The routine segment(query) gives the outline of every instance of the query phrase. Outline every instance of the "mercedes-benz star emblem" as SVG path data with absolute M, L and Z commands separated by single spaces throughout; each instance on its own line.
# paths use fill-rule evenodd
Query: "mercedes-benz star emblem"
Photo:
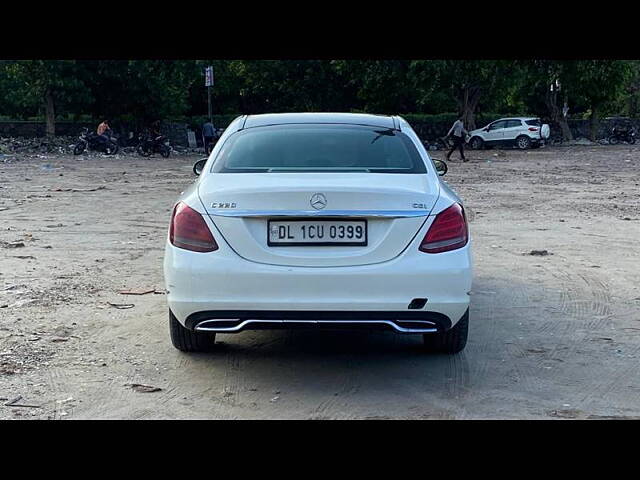
M 325 208 L 327 204 L 327 200 L 324 194 L 320 193 L 315 193 L 317 194 L 313 194 L 310 200 L 310 204 L 314 209 L 319 210 Z

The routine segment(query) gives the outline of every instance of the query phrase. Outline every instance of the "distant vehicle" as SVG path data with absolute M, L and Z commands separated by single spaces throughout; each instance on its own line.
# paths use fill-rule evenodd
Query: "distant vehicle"
M 139 143 L 136 149 L 139 155 L 147 157 L 155 153 L 160 153 L 164 158 L 168 158 L 170 155 L 171 148 L 169 144 L 169 140 L 164 135 L 155 136 L 148 134 L 141 134 L 139 138 Z
M 550 136 L 550 129 L 548 124 L 542 124 L 540 118 L 530 117 L 514 117 L 510 118 L 505 118 L 494 121 L 483 128 L 477 129 L 470 132 L 469 146 L 473 149 L 481 149 L 485 147 L 498 146 L 515 146 L 520 149 L 527 149 L 539 146 L 545 142 Z
M 118 152 L 119 147 L 116 139 L 111 134 L 109 130 L 106 134 L 108 138 L 107 142 L 95 132 L 89 132 L 88 128 L 85 127 L 82 131 L 78 142 L 75 146 L 73 151 L 74 155 L 81 155 L 86 149 L 91 150 L 100 151 L 108 155 L 112 155 Z
M 408 123 L 400 117 L 339 113 L 257 114 L 239 117 L 229 125 L 212 154 L 194 165 L 194 173 L 200 176 L 175 202 L 166 244 L 164 263 L 171 339 L 176 348 L 185 351 L 206 350 L 214 345 L 216 333 L 235 333 L 244 330 L 271 328 L 380 328 L 404 334 L 422 334 L 426 349 L 453 354 L 462 350 L 467 342 L 472 271 L 471 241 L 462 201 L 440 177 L 447 169 L 445 162 L 433 161 Z
M 621 142 L 626 142 L 630 144 L 635 144 L 636 140 L 636 133 L 634 127 L 630 125 L 620 125 L 612 127 L 611 134 L 608 139 L 609 144 L 615 145 Z

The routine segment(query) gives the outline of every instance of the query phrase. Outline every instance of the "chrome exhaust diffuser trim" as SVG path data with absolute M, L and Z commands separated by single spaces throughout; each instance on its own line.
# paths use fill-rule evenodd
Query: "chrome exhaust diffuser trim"
M 422 320 L 399 320 L 395 321 L 389 320 L 293 320 L 249 319 L 244 320 L 232 319 L 212 319 L 202 321 L 195 326 L 195 330 L 200 332 L 235 333 L 245 329 L 250 329 L 251 325 L 266 324 L 272 325 L 275 327 L 287 328 L 287 324 L 305 324 L 321 326 L 342 325 L 364 326 L 371 325 L 384 325 L 393 328 L 396 332 L 403 333 L 437 333 L 438 331 L 434 322 Z M 403 327 L 397 323 L 408 323 L 421 325 L 419 327 Z M 231 322 L 239 322 L 235 325 L 231 326 L 221 326 Z

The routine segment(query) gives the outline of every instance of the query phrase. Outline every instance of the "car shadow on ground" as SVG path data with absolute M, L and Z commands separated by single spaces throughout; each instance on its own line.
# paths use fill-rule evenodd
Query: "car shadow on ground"
M 215 351 L 195 354 L 175 353 L 181 356 L 185 387 L 209 396 L 219 391 L 228 396 L 231 410 L 256 404 L 259 411 L 269 401 L 267 393 L 283 403 L 288 394 L 298 402 L 292 405 L 297 415 L 316 416 L 339 416 L 337 402 L 360 419 L 376 412 L 395 418 L 419 417 L 468 418 L 477 413 L 501 416 L 499 412 L 485 412 L 481 409 L 499 397 L 506 401 L 520 403 L 525 411 L 543 414 L 538 405 L 544 399 L 546 382 L 553 381 L 544 365 L 553 365 L 553 374 L 562 378 L 569 376 L 565 363 L 544 358 L 546 350 L 557 356 L 562 354 L 560 347 L 566 340 L 561 332 L 550 341 L 545 334 L 527 336 L 526 331 L 534 332 L 538 325 L 561 318 L 547 308 L 557 302 L 558 290 L 502 278 L 476 276 L 473 287 L 470 319 L 469 340 L 465 350 L 457 355 L 435 354 L 424 350 L 421 336 L 382 331 L 323 330 L 249 331 L 233 335 L 218 335 Z M 322 402 L 330 404 L 332 408 L 318 407 Z M 541 345 L 540 341 L 555 342 Z
M 465 350 L 455 356 L 425 351 L 421 334 L 400 334 L 389 331 L 331 330 L 318 328 L 308 329 L 247 331 L 231 335 L 218 334 L 215 349 L 210 352 L 185 355 L 189 358 L 183 368 L 190 368 L 189 378 L 199 377 L 203 386 L 209 381 L 214 381 L 221 375 L 229 375 L 229 370 L 234 370 L 233 375 L 242 376 L 241 383 L 245 385 L 268 385 L 283 389 L 288 385 L 295 385 L 297 392 L 322 395 L 327 390 L 341 390 L 346 382 L 352 384 L 351 391 L 360 393 L 365 396 L 391 387 L 410 395 L 419 395 L 423 392 L 446 396 L 463 396 L 473 386 L 479 386 L 490 369 L 489 365 L 495 352 L 487 352 L 486 337 L 491 336 L 491 344 L 501 344 L 501 329 L 495 329 L 484 316 L 491 312 L 488 306 L 493 299 L 480 294 L 472 303 L 469 341 Z M 480 292 L 496 290 L 496 285 L 481 281 L 474 285 Z M 477 381 L 472 381 L 477 373 Z
M 467 350 L 455 355 L 432 354 L 424 351 L 421 335 L 401 335 L 390 332 L 377 332 L 314 330 L 249 332 L 233 337 L 222 337 L 214 352 L 200 354 L 190 357 L 191 379 L 200 378 L 201 388 L 218 383 L 223 378 L 222 395 L 231 395 L 239 408 L 256 401 L 256 408 L 260 409 L 259 393 L 263 392 L 263 404 L 273 408 L 265 402 L 279 402 L 283 408 L 289 397 L 295 397 L 295 412 L 313 418 L 341 418 L 343 412 L 358 404 L 361 412 L 353 412 L 354 417 L 380 416 L 397 417 L 421 415 L 447 418 L 454 415 L 439 399 L 464 397 L 471 389 L 470 354 Z M 379 402 L 388 404 L 381 408 Z

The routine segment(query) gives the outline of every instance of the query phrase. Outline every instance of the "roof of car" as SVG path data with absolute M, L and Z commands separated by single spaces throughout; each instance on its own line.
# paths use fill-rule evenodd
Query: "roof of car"
M 388 128 L 395 128 L 395 123 L 393 117 L 381 115 L 353 113 L 279 113 L 275 114 L 269 114 L 249 115 L 244 122 L 244 128 L 248 128 L 271 125 L 294 124 L 342 124 L 363 125 Z

